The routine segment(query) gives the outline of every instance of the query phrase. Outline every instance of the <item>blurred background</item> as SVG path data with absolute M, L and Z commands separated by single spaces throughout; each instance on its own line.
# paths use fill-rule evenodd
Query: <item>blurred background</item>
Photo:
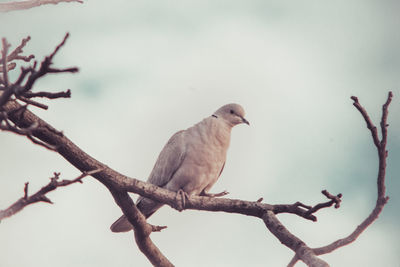
M 49 111 L 30 109 L 54 126 L 92 156 L 125 175 L 146 180 L 161 149 L 172 134 L 196 123 L 226 103 L 237 102 L 244 107 L 251 126 L 235 126 L 224 172 L 212 191 L 228 190 L 231 198 L 254 200 L 262 197 L 270 204 L 302 202 L 312 205 L 326 200 L 320 192 L 323 188 L 334 194 L 344 193 L 341 209 L 325 209 L 318 212 L 318 222 L 313 222 L 291 215 L 280 215 L 279 219 L 295 234 L 312 247 L 322 246 L 347 235 L 371 212 L 376 200 L 377 154 L 363 118 L 353 106 L 349 96 L 356 95 L 377 125 L 389 90 L 395 93 L 389 116 L 387 191 L 390 199 L 379 219 L 352 244 L 322 257 L 333 266 L 400 266 L 399 222 L 400 190 L 400 104 L 400 32 L 399 1 L 214 1 L 110 1 L 98 0 L 38 7 L 33 9 L 0 14 L 0 36 L 5 37 L 14 47 L 29 34 L 32 38 L 24 50 L 26 54 L 35 54 L 37 61 L 51 53 L 67 31 L 72 35 L 53 61 L 56 67 L 80 67 L 79 74 L 48 75 L 37 83 L 34 90 L 58 91 L 72 89 L 72 98 L 49 101 Z M 0 265 L 5 267 L 34 266 L 150 266 L 149 262 L 139 251 L 131 234 L 113 234 L 108 227 L 121 213 L 106 188 L 92 178 L 85 178 L 84 183 L 58 189 L 48 195 L 55 204 L 36 203 L 0 224 Z M 164 232 L 152 234 L 152 238 L 164 254 L 177 266 L 286 266 L 294 254 L 270 233 L 260 219 L 230 214 L 195 211 L 178 212 L 165 206 L 148 220 L 153 224 L 169 226 Z M 80 173 L 56 153 L 48 151 L 15 134 L 0 131 L 0 209 L 4 209 L 23 195 L 24 182 L 29 181 L 31 194 L 46 184 L 54 171 L 61 172 L 61 179 L 76 178 Z M 13 79 L 19 71 L 13 71 Z

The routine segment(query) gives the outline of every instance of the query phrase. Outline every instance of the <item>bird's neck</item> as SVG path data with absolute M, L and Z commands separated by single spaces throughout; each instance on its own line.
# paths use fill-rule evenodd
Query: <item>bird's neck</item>
M 199 127 L 200 134 L 203 141 L 208 143 L 222 146 L 227 148 L 229 145 L 232 126 L 228 124 L 224 121 L 217 117 L 211 116 L 199 123 L 204 125 L 206 127 Z

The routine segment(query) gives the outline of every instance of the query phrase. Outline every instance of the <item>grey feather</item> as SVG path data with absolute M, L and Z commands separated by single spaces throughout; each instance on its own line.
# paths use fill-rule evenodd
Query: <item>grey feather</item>
M 169 140 L 160 153 L 151 173 L 147 181 L 148 182 L 158 186 L 162 187 L 168 183 L 171 179 L 176 171 L 182 163 L 184 159 L 185 153 L 184 130 L 182 130 L 174 134 Z
M 151 173 L 147 181 L 148 182 L 161 187 L 165 186 L 171 179 L 176 171 L 183 162 L 185 151 L 185 146 L 183 140 L 184 131 L 182 130 L 174 134 L 169 140 L 160 153 Z M 150 216 L 163 205 L 150 199 L 140 196 L 137 201 L 136 204 L 138 208 L 147 219 Z M 112 224 L 110 228 L 112 232 L 126 232 L 133 229 L 132 225 L 131 225 L 124 214 L 119 219 Z

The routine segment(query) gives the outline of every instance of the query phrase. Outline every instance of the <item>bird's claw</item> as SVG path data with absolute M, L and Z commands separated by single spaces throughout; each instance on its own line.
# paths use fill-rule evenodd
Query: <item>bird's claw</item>
M 189 195 L 184 191 L 181 189 L 180 188 L 177 192 L 176 198 L 176 202 L 177 204 L 176 208 L 180 213 L 183 209 L 184 210 L 186 203 L 186 198 L 187 200 L 189 199 Z
M 203 194 L 201 195 L 213 198 L 214 197 L 221 197 L 226 195 L 230 193 L 225 190 L 223 192 L 217 193 L 211 193 L 203 192 Z

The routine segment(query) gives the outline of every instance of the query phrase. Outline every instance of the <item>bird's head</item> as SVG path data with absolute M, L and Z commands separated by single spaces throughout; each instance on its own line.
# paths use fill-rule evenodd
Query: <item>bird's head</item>
M 233 127 L 234 126 L 238 124 L 244 123 L 249 125 L 249 122 L 244 118 L 245 114 L 243 107 L 238 104 L 231 103 L 233 104 L 228 104 L 223 106 L 216 111 L 213 115 L 215 117 L 220 118 L 224 120 Z

